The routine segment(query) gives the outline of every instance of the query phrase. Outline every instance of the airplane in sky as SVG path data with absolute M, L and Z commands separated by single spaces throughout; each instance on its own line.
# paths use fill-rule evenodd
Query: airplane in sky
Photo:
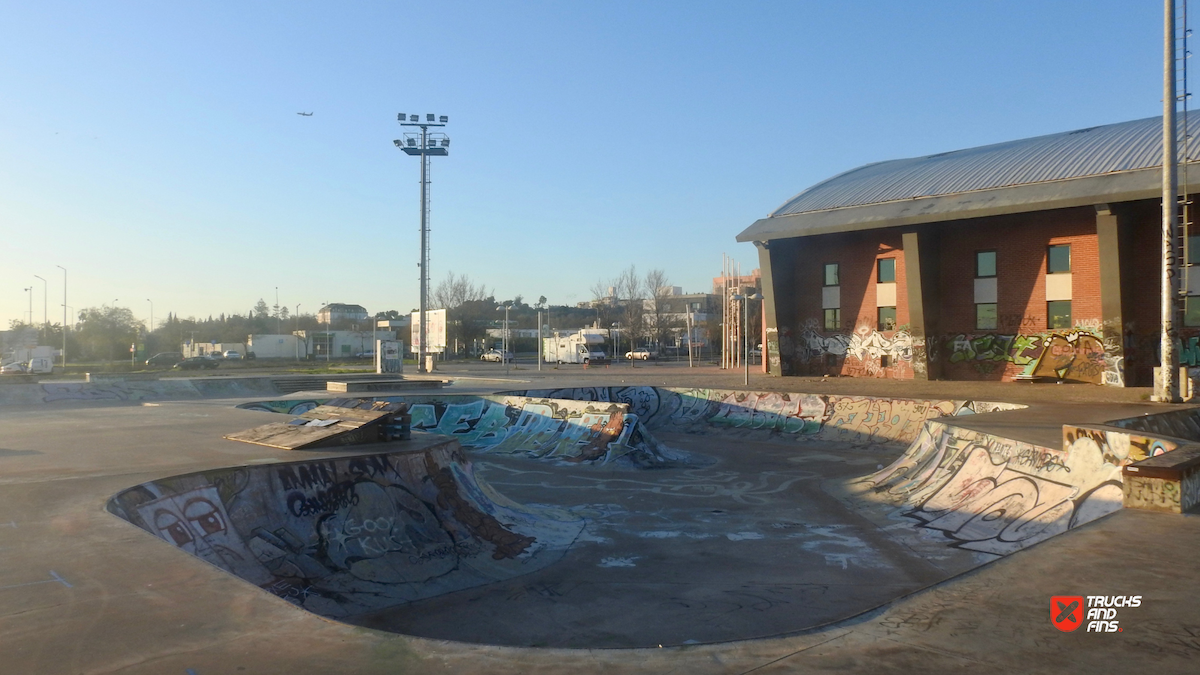
M 311 116 L 314 114 L 311 112 L 306 113 L 302 112 L 298 112 L 295 114 L 302 116 Z

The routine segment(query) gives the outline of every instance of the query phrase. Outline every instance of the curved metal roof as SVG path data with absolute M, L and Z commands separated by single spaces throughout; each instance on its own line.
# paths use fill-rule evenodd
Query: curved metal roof
M 1161 166 L 1162 132 L 1161 117 L 1149 118 L 914 158 L 868 164 L 826 180 L 798 194 L 770 215 L 777 216 L 853 206 L 1084 177 Z M 1189 125 L 1193 139 L 1200 131 L 1200 114 L 1189 117 Z M 1191 146 L 1189 160 L 1200 158 L 1200 151 Z
M 1143 119 L 914 158 L 868 164 L 827 179 L 794 196 L 767 217 L 757 221 L 736 238 L 743 242 L 894 226 L 1090 204 L 1151 198 L 1161 191 L 1161 116 Z M 1188 125 L 1191 138 L 1200 140 L 1200 115 L 1189 116 Z M 1200 142 L 1189 146 L 1188 162 L 1200 160 Z

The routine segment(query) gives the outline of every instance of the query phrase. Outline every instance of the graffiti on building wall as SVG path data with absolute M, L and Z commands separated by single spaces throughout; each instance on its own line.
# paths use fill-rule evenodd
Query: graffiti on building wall
M 949 337 L 943 343 L 942 355 L 948 368 L 956 366 L 969 367 L 979 374 L 988 376 L 999 371 L 1005 380 L 1015 377 L 1040 377 L 1115 385 L 1123 383 L 1122 367 L 1119 344 L 1108 348 L 1092 330 L 1073 329 L 1067 331 L 1033 334 L 960 334 Z
M 417 453 L 375 455 L 218 470 L 149 482 L 120 493 L 109 502 L 108 510 L 175 546 L 313 612 L 339 618 L 529 573 L 558 560 L 583 528 L 582 520 L 556 509 L 516 506 L 476 481 L 471 465 L 453 441 Z
M 897 330 L 889 336 L 863 324 L 853 332 L 848 334 L 835 333 L 829 334 L 819 333 L 814 323 L 799 333 L 797 356 L 801 362 L 825 369 L 832 358 L 832 370 L 844 375 L 901 378 L 912 378 L 914 370 L 914 339 L 908 330 Z

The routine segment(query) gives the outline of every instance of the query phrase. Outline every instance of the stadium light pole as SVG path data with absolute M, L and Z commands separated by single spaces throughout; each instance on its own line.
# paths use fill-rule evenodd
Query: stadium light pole
M 406 133 L 404 139 L 393 140 L 395 145 L 409 155 L 420 157 L 421 164 L 420 177 L 420 260 L 418 264 L 420 271 L 419 311 L 420 325 L 418 333 L 418 373 L 426 373 L 427 331 L 427 296 L 429 276 L 428 271 L 428 178 L 429 156 L 447 156 L 450 140 L 444 133 L 436 132 L 431 135 L 428 129 L 444 127 L 448 122 L 448 117 L 427 114 L 425 121 L 421 123 L 419 115 L 399 113 L 398 118 L 399 125 L 407 127 L 419 127 L 421 132 Z

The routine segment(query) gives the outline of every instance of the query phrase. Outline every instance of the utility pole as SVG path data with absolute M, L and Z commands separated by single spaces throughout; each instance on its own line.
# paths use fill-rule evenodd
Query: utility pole
M 1175 43 L 1176 37 L 1174 0 L 1164 0 L 1163 128 L 1162 209 L 1161 327 L 1159 376 L 1155 389 L 1155 400 L 1162 402 L 1181 402 L 1178 379 L 1179 357 L 1175 349 L 1177 330 L 1175 325 L 1179 271 L 1178 256 L 1176 250 L 1177 231 L 1176 120 Z
M 421 164 L 420 179 L 420 260 L 418 264 L 420 271 L 418 350 L 418 373 L 429 372 L 426 366 L 427 340 L 427 323 L 426 316 L 428 283 L 429 279 L 428 268 L 429 255 L 428 250 L 428 169 L 430 156 L 448 156 L 449 138 L 443 133 L 429 134 L 429 127 L 445 127 L 449 117 L 426 114 L 426 122 L 420 122 L 419 115 L 406 115 L 402 113 L 397 116 L 401 126 L 420 127 L 420 133 L 406 133 L 403 140 L 397 139 L 393 143 L 407 154 L 420 157 Z

